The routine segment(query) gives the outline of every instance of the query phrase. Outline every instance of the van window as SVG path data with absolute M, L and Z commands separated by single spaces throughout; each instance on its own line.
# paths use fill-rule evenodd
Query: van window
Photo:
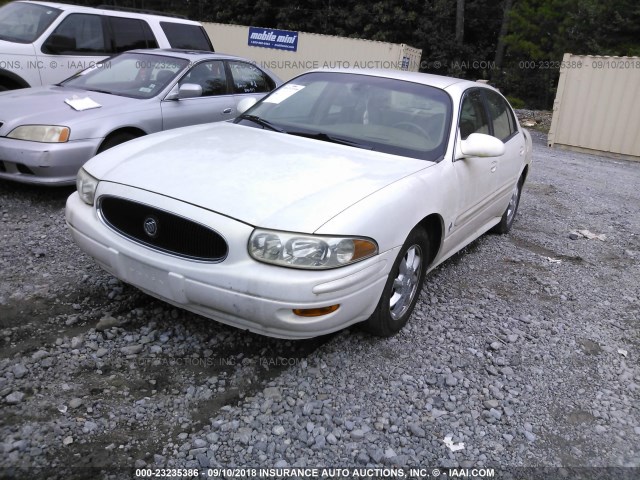
M 157 48 L 158 45 L 147 23 L 142 20 L 129 18 L 117 17 L 108 17 L 113 34 L 114 42 L 114 49 L 115 53 L 120 53 L 125 51 L 134 49 Z
M 194 50 L 213 51 L 212 45 L 206 33 L 203 28 L 197 25 L 182 24 L 167 22 L 159 22 L 172 48 Z
M 62 21 L 45 42 L 42 47 L 43 53 L 52 54 L 102 54 L 109 53 L 110 49 L 105 44 L 105 38 L 103 30 L 102 18 L 98 15 L 88 14 L 71 14 Z
M 61 10 L 49 6 L 34 4 L 16 2 L 3 6 L 0 10 L 0 40 L 9 41 L 19 43 L 31 43 L 37 39 L 51 24 L 60 14 Z

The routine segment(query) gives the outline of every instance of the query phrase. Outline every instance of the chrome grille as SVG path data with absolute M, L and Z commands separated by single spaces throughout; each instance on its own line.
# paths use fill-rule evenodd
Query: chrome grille
M 199 223 L 152 206 L 112 196 L 101 196 L 98 206 L 102 218 L 109 227 L 132 240 L 154 249 L 174 255 L 202 261 L 220 261 L 226 257 L 228 250 L 227 244 L 223 237 L 213 230 Z

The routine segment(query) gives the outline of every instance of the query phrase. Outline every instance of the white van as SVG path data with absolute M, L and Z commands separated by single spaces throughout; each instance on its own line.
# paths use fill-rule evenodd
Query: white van
M 213 51 L 213 46 L 201 23 L 179 18 L 122 10 L 112 10 L 36 1 L 15 1 L 0 8 L 0 91 L 56 83 L 87 67 L 111 55 L 132 49 L 149 48 L 171 48 Z

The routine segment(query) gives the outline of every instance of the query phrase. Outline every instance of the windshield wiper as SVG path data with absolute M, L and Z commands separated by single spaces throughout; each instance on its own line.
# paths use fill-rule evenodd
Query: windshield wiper
M 261 126 L 280 133 L 287 133 L 286 131 L 263 119 L 256 115 L 252 115 L 242 115 L 238 118 L 248 120 L 253 122 Z
M 85 88 L 89 91 L 93 91 L 94 92 L 107 94 L 112 95 L 116 95 L 115 93 L 110 91 L 98 89 L 89 88 Z
M 361 143 L 355 141 L 342 138 L 331 135 L 324 132 L 319 132 L 313 133 L 294 131 L 289 131 L 285 132 L 291 135 L 314 139 L 344 145 L 370 150 L 374 150 L 372 146 Z

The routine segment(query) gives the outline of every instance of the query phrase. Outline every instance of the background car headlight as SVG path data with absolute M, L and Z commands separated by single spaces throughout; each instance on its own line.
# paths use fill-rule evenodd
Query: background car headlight
M 378 250 L 377 244 L 371 239 L 352 237 L 330 237 L 298 234 L 294 233 L 255 229 L 250 238 L 248 248 L 250 256 L 259 261 L 284 266 L 306 269 L 325 269 L 339 267 L 354 263 L 377 254 Z
M 95 193 L 99 181 L 84 170 L 84 168 L 81 168 L 78 173 L 76 181 L 76 186 L 79 196 L 83 201 L 89 205 L 94 205 Z
M 24 125 L 13 129 L 8 135 L 9 138 L 47 143 L 63 143 L 68 141 L 70 134 L 70 127 L 49 125 Z

